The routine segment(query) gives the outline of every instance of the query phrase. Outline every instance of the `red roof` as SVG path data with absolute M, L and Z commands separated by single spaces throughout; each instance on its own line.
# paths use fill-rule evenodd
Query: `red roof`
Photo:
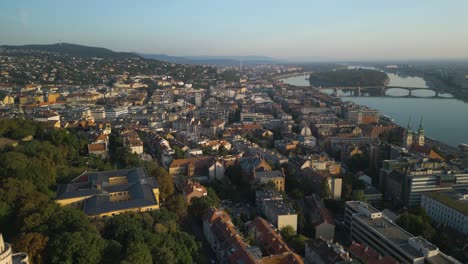
M 201 196 L 207 195 L 207 191 L 204 186 L 197 182 L 195 182 L 188 180 L 184 187 L 184 194 L 187 196 L 193 193 L 194 193 L 198 194 L 196 196 L 202 197 Z
M 349 248 L 349 252 L 352 254 L 362 262 L 365 264 L 398 264 L 398 261 L 389 256 L 382 257 L 380 254 L 373 249 L 367 246 L 357 243 L 353 242 L 351 246 Z
M 106 151 L 106 147 L 105 143 L 94 143 L 92 144 L 88 144 L 88 148 L 89 152 Z

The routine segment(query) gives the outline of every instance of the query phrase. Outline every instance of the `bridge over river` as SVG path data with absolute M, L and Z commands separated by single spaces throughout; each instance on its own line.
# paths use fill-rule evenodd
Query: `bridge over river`
M 326 87 L 304 86 L 295 86 L 301 88 L 308 88 L 312 87 L 313 88 L 322 91 L 326 91 L 333 90 L 336 95 L 338 91 L 349 92 L 353 92 L 353 96 L 361 96 L 365 93 L 367 93 L 372 97 L 397 97 L 402 98 L 409 97 L 416 98 L 420 97 L 429 98 L 436 98 L 445 99 L 453 97 L 440 96 L 440 91 L 436 89 L 427 88 L 419 87 L 391 86 L 342 86 Z M 400 89 L 407 90 L 409 94 L 400 96 L 396 95 L 389 95 L 385 92 L 391 89 Z M 416 96 L 412 93 L 419 90 L 430 91 L 436 92 L 433 96 Z

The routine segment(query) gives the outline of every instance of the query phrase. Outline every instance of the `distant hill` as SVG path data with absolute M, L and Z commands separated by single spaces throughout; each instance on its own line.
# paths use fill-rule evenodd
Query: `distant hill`
M 81 57 L 88 57 L 111 58 L 132 58 L 139 57 L 138 55 L 133 53 L 127 52 L 115 52 L 109 49 L 98 47 L 93 47 L 81 45 L 66 43 L 55 43 L 57 44 L 52 44 L 38 45 L 34 44 L 30 45 L 21 45 L 17 46 L 7 45 L 0 46 L 1 48 L 8 49 L 29 49 L 42 51 L 55 52 L 65 54 L 72 56 Z
M 144 54 L 136 53 L 145 58 L 151 59 L 155 59 L 168 62 L 184 64 L 206 65 L 223 66 L 235 66 L 241 63 L 244 65 L 272 64 L 286 62 L 281 60 L 265 56 L 172 56 L 164 54 Z

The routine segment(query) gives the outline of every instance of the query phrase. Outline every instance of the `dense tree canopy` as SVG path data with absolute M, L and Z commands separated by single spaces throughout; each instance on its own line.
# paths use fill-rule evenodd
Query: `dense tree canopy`
M 427 215 L 424 209 L 418 209 L 411 212 L 404 213 L 395 221 L 398 225 L 406 230 L 413 235 L 417 236 L 421 235 L 427 239 L 432 239 L 435 234 L 435 232 L 431 225 L 431 219 Z
M 386 85 L 389 79 L 386 73 L 381 71 L 364 69 L 345 69 L 341 70 L 332 71 L 324 72 L 315 72 L 311 74 L 309 80 L 312 85 L 321 86 L 363 86 Z
M 127 263 L 192 263 L 197 259 L 200 246 L 192 236 L 182 230 L 179 224 L 180 217 L 184 217 L 187 211 L 185 201 L 181 195 L 173 195 L 174 189 L 172 179 L 168 173 L 154 162 L 143 163 L 137 156 L 132 154 L 121 144 L 121 140 L 116 135 L 111 136 L 111 157 L 110 161 L 87 155 L 86 144 L 86 136 L 77 130 L 46 130 L 39 124 L 24 119 L 8 120 L 1 119 L 0 124 L 0 137 L 18 141 L 17 147 L 8 146 L 0 147 L 0 231 L 7 241 L 11 241 L 17 250 L 27 252 L 32 263 Z M 162 198 L 168 198 L 168 207 L 171 211 L 165 209 L 149 213 L 127 213 L 108 219 L 90 220 L 81 210 L 59 206 L 54 200 L 57 183 L 66 183 L 86 170 L 113 168 L 111 162 L 118 168 L 145 166 L 157 180 L 160 185 Z

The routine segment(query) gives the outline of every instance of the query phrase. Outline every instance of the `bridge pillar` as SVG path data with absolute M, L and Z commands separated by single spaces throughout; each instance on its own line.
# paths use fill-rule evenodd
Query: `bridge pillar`
M 386 89 L 386 87 L 381 87 L 380 92 L 380 96 L 385 96 L 386 94 L 385 95 Z
M 435 90 L 435 97 L 439 97 L 439 91 L 437 90 Z
M 358 88 L 354 88 L 354 96 L 358 96 L 357 97 L 361 96 L 361 91 L 360 87 L 356 87 Z
M 408 89 L 409 93 L 408 96 L 411 97 L 412 96 L 412 92 L 413 90 L 412 89 Z

